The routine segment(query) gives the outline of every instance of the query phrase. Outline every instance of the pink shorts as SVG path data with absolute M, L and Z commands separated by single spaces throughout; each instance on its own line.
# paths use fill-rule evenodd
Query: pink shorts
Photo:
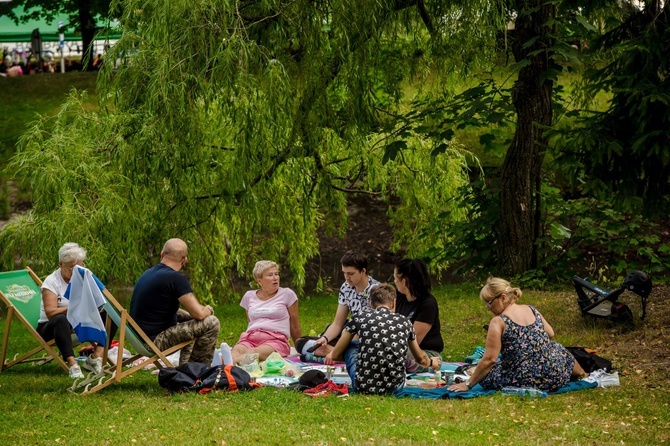
M 238 343 L 248 348 L 255 348 L 264 345 L 271 347 L 283 357 L 290 355 L 290 346 L 287 337 L 282 333 L 260 329 L 249 332 L 243 332 L 240 337 Z

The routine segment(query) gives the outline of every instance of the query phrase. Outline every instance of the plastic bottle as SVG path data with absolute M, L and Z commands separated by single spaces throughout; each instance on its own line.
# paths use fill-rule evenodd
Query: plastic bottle
M 220 347 L 220 351 L 222 355 L 223 359 L 223 364 L 226 365 L 233 365 L 233 362 L 231 349 L 227 343 L 223 342 Z
M 547 396 L 547 392 L 534 388 L 528 388 L 527 391 L 526 395 L 532 397 L 540 397 L 542 398 Z
M 316 356 L 312 353 L 307 353 L 305 354 L 300 356 L 300 360 L 303 362 L 308 362 L 319 363 L 323 364 L 325 358 L 323 357 Z
M 540 390 L 536 388 L 518 387 L 513 387 L 509 386 L 504 388 L 503 386 L 502 393 L 506 395 L 516 395 L 522 397 L 524 396 L 533 398 L 536 397 L 547 397 L 547 392 Z

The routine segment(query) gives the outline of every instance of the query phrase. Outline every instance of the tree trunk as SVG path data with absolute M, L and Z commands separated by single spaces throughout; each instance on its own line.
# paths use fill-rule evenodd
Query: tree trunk
M 516 62 L 527 59 L 532 62 L 521 69 L 513 89 L 512 99 L 517 115 L 517 125 L 514 137 L 503 163 L 499 206 L 500 216 L 498 259 L 500 274 L 513 275 L 522 273 L 537 266 L 536 241 L 539 235 L 540 199 L 540 175 L 547 139 L 543 137 L 544 127 L 552 124 L 552 102 L 553 82 L 549 80 L 541 81 L 541 77 L 549 67 L 549 53 L 552 43 L 545 25 L 552 15 L 554 10 L 550 3 L 538 0 L 519 1 L 520 13 L 517 19 L 511 47 Z M 524 44 L 536 36 L 540 36 L 531 47 L 523 48 Z M 522 12 L 535 7 L 539 8 L 530 14 Z M 534 56 L 528 56 L 532 51 L 545 50 Z
M 79 9 L 78 13 L 82 37 L 83 50 L 82 61 L 82 66 L 85 71 L 93 71 L 93 66 L 94 55 L 93 52 L 93 45 L 96 29 L 96 24 L 91 12 L 91 0 L 78 0 Z

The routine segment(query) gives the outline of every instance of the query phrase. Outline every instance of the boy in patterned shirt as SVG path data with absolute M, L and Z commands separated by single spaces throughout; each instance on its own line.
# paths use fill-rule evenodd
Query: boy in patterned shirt
M 405 363 L 408 348 L 421 366 L 439 369 L 441 365 L 440 357 L 428 357 L 420 348 L 417 342 L 412 324 L 405 316 L 394 313 L 396 292 L 391 285 L 383 284 L 371 288 L 370 299 L 372 310 L 364 311 L 352 316 L 342 332 L 341 338 L 332 351 L 325 357 L 324 364 L 333 364 L 333 358 L 340 357 L 356 334 L 360 340 L 358 359 L 355 364 L 348 364 L 348 371 L 355 391 L 368 394 L 389 394 L 402 387 L 405 381 Z
M 339 291 L 338 298 L 338 304 L 335 316 L 332 323 L 328 325 L 323 333 L 317 338 L 301 338 L 296 343 L 296 349 L 302 354 L 313 352 L 315 356 L 324 357 L 330 352 L 338 340 L 350 314 L 355 315 L 362 311 L 370 311 L 370 305 L 369 294 L 372 287 L 381 284 L 369 275 L 367 255 L 357 250 L 348 250 L 341 259 L 342 270 L 345 280 Z M 348 349 L 344 356 L 345 361 L 355 361 L 356 349 Z

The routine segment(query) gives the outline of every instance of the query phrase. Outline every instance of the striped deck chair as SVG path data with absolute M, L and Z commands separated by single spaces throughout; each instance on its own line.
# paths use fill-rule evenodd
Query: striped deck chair
M 3 371 L 15 365 L 25 363 L 42 364 L 54 360 L 66 372 L 70 369 L 54 348 L 55 341 L 45 342 L 36 330 L 38 323 L 40 312 L 42 282 L 30 268 L 21 270 L 6 272 L 0 272 L 0 299 L 7 307 L 7 315 L 0 358 L 0 371 Z M 10 331 L 13 321 L 17 321 L 25 327 L 39 345 L 23 354 L 16 353 L 12 360 L 6 359 L 10 340 Z M 41 353 L 41 356 L 35 356 Z
M 107 289 L 103 287 L 102 291 L 106 301 L 104 305 L 104 309 L 108 316 L 106 325 L 108 333 L 112 321 L 117 325 L 119 332 L 117 358 L 113 367 L 107 369 L 103 376 L 89 376 L 82 380 L 75 381 L 69 390 L 76 393 L 94 393 L 112 384 L 116 383 L 149 365 L 153 364 L 160 369 L 164 367 L 174 367 L 167 357 L 173 353 L 194 342 L 193 340 L 184 342 L 164 350 L 160 350 L 143 331 L 126 310 Z M 129 358 L 123 359 L 124 348 L 137 352 Z M 147 357 L 145 361 L 138 363 L 134 363 L 142 357 Z

